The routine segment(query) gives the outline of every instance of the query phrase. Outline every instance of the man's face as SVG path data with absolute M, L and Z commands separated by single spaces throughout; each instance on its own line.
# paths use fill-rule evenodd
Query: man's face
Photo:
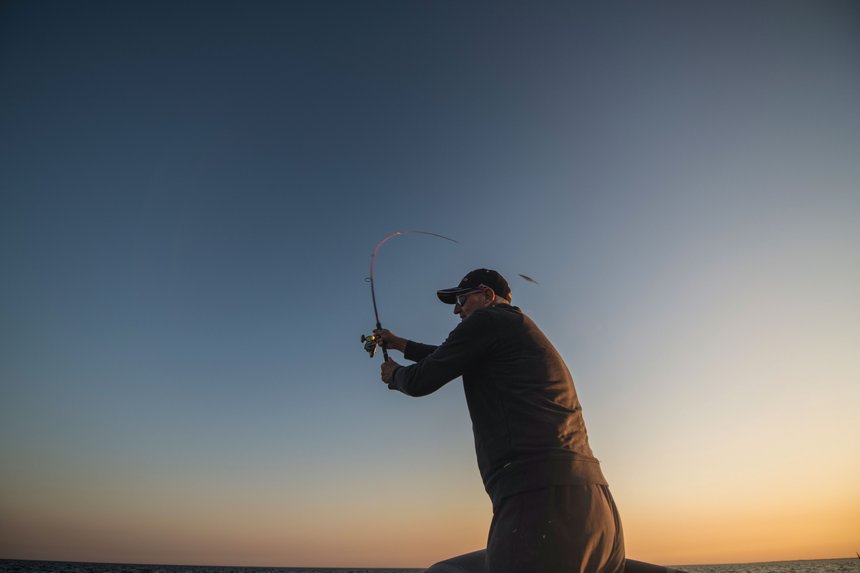
M 487 306 L 485 299 L 483 290 L 477 290 L 473 292 L 462 296 L 463 302 L 462 306 L 459 302 L 455 303 L 453 312 L 461 317 L 461 321 L 466 318 L 476 310 Z

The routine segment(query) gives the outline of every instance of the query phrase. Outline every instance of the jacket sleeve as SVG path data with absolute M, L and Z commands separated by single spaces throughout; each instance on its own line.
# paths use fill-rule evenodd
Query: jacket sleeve
M 428 356 L 439 347 L 420 343 L 409 340 L 406 344 L 404 351 L 404 357 L 409 360 L 417 362 Z
M 424 396 L 434 392 L 448 382 L 462 375 L 469 366 L 482 357 L 493 338 L 493 330 L 491 326 L 492 317 L 488 313 L 478 310 L 451 332 L 445 342 L 415 364 L 398 368 L 394 373 L 389 388 L 411 396 Z

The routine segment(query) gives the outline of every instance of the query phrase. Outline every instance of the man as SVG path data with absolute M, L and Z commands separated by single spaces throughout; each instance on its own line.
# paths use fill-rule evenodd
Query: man
M 389 348 L 399 350 L 416 363 L 405 367 L 391 360 L 382 364 L 381 377 L 390 388 L 411 396 L 424 396 L 461 375 L 473 427 L 478 466 L 486 489 L 493 503 L 493 516 L 485 555 L 482 551 L 435 565 L 433 571 L 465 571 L 477 567 L 490 573 L 622 572 L 625 560 L 621 521 L 597 459 L 592 454 L 573 380 L 560 355 L 534 323 L 511 303 L 511 291 L 506 280 L 497 271 L 478 269 L 467 274 L 457 286 L 436 293 L 462 320 L 439 347 L 409 341 L 386 330 L 376 331 Z

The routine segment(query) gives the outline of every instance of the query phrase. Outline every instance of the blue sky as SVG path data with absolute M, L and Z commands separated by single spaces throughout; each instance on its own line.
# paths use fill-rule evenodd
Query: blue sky
M 496 268 L 510 279 L 516 303 L 536 319 L 565 357 L 577 381 L 592 441 L 620 504 L 632 557 L 675 563 L 842 555 L 856 546 L 858 446 L 860 283 L 860 115 L 858 7 L 850 2 L 461 3 L 457 2 L 35 2 L 5 2 L 0 9 L 0 266 L 0 455 L 0 557 L 268 565 L 419 565 L 482 546 L 490 513 L 473 460 L 469 420 L 457 381 L 425 400 L 411 400 L 384 389 L 358 338 L 374 326 L 367 275 L 375 243 L 396 229 L 420 229 L 454 237 L 459 245 L 420 235 L 399 237 L 382 247 L 376 277 L 382 322 L 399 334 L 426 342 L 441 341 L 457 320 L 433 295 L 475 267 Z M 802 498 L 803 518 L 784 512 L 798 505 L 791 488 L 820 479 L 822 492 Z M 752 530 L 734 533 L 717 525 L 735 518 L 750 522 Z M 854 523 L 829 532 L 824 523 Z

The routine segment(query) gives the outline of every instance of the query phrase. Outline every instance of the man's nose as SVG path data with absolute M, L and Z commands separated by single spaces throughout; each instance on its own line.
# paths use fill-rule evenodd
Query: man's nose
M 461 309 L 460 305 L 457 303 L 455 303 L 454 306 L 453 313 L 455 314 L 459 314 Z

